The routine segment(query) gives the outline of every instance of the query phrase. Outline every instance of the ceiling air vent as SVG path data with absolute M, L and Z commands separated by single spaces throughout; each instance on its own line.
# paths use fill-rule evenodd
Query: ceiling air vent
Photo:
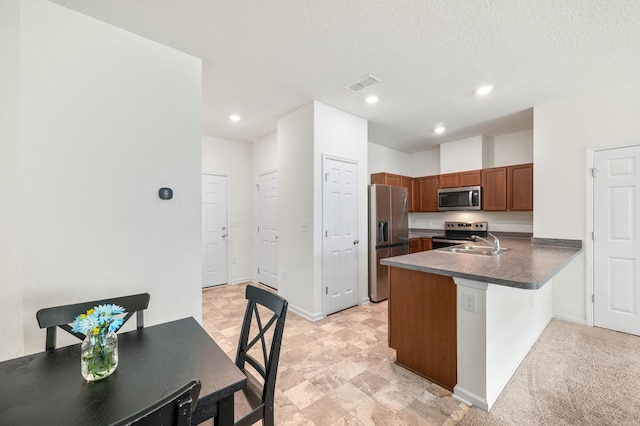
M 375 84 L 381 81 L 374 76 L 369 74 L 369 75 L 363 77 L 353 82 L 348 84 L 344 87 L 354 92 L 357 92 L 365 88 Z

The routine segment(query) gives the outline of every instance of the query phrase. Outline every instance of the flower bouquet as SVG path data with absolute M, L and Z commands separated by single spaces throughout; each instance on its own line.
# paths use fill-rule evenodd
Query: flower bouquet
M 87 335 L 81 346 L 81 374 L 88 381 L 95 381 L 106 377 L 114 372 L 118 364 L 118 345 L 116 332 L 123 323 L 123 319 L 117 316 L 125 312 L 123 308 L 117 305 L 108 304 L 97 306 L 76 317 L 72 325 L 72 330 Z

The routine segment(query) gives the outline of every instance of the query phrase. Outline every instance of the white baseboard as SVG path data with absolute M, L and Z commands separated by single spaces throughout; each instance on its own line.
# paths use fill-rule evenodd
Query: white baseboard
M 312 314 L 291 304 L 289 304 L 288 309 L 289 310 L 311 321 L 317 321 L 324 318 L 325 317 L 323 313 L 320 313 Z
M 459 385 L 455 385 L 454 388 L 453 398 L 454 398 L 470 406 L 474 406 L 479 408 L 485 411 L 489 411 L 489 405 L 487 400 L 472 392 L 466 390 Z
M 587 325 L 585 319 L 578 318 L 569 316 L 554 314 L 552 318 L 579 324 L 582 325 Z

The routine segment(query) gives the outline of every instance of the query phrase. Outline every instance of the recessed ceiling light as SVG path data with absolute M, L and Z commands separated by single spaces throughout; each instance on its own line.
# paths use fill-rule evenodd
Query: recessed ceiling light
M 369 95 L 365 100 L 366 102 L 370 104 L 374 104 L 378 102 L 379 100 L 378 96 L 374 95 Z
M 241 117 L 239 115 L 233 114 L 234 115 L 230 115 L 229 119 L 232 121 L 237 122 L 241 120 Z
M 486 95 L 492 91 L 493 90 L 493 86 L 491 85 L 485 85 L 478 88 L 475 93 L 480 96 L 482 96 Z
M 446 127 L 444 126 L 437 126 L 434 130 L 435 133 L 439 134 L 443 133 L 446 129 Z

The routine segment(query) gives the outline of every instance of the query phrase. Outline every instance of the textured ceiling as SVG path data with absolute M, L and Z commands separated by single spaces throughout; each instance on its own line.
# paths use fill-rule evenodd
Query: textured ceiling
M 412 153 L 448 141 L 484 133 L 488 136 L 532 128 L 532 106 L 640 79 L 640 0 L 595 1 L 591 0 L 218 0 L 55 0 L 55 2 L 203 59 L 203 130 L 206 135 L 251 142 L 275 131 L 278 118 L 313 99 L 369 120 L 369 141 Z M 343 86 L 368 74 L 376 76 L 381 82 L 355 94 Z M 472 93 L 479 85 L 494 84 L 494 93 L 481 98 Z M 374 92 L 381 98 L 377 105 L 367 105 L 363 99 Z M 435 135 L 431 130 L 440 122 L 449 128 L 443 135 Z M 242 122 L 231 124 L 227 118 L 232 112 L 242 116 Z

